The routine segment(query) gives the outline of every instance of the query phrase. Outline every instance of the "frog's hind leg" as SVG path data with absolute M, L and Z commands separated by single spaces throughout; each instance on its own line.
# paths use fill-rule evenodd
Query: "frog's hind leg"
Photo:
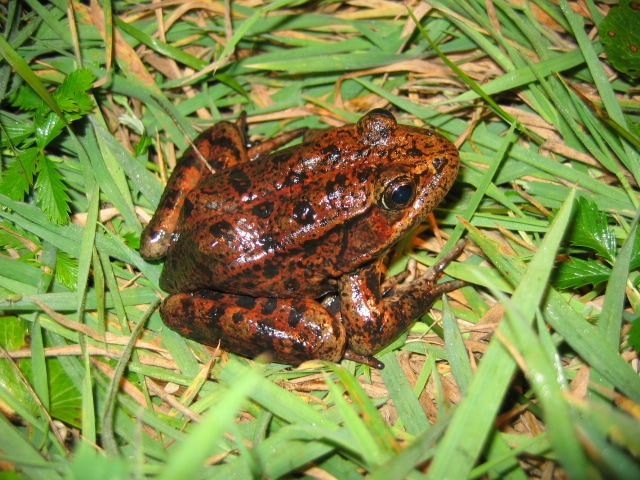
M 184 335 L 201 343 L 216 346 L 220 343 L 224 350 L 249 357 L 255 357 L 265 352 L 273 361 L 295 365 L 310 359 L 321 359 L 336 362 L 343 358 L 346 342 L 346 332 L 341 322 L 330 314 L 318 302 L 308 299 L 257 298 L 206 291 L 187 294 L 175 294 L 168 297 L 161 306 L 161 315 L 166 325 Z

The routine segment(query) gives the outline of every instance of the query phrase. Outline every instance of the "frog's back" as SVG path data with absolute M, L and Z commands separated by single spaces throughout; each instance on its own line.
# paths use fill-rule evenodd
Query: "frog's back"
M 342 274 L 349 259 L 340 250 L 345 241 L 345 231 L 368 211 L 369 193 L 367 185 L 362 185 L 356 194 L 345 192 L 345 178 L 350 168 L 344 165 L 313 162 L 306 147 L 306 165 L 271 157 L 235 166 L 224 174 L 210 177 L 187 199 L 177 240 L 167 256 L 161 287 L 170 292 L 197 290 L 203 288 L 259 296 L 319 296 L 335 289 L 335 279 Z M 327 182 L 329 172 L 332 180 Z

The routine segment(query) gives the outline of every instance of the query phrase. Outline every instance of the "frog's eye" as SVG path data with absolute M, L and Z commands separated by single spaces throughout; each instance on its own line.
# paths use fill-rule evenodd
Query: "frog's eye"
M 392 113 L 385 109 L 381 108 L 377 108 L 368 112 L 368 115 L 382 115 L 395 119 L 394 115 Z
M 400 210 L 412 203 L 416 195 L 416 186 L 414 181 L 410 177 L 404 176 L 400 176 L 389 181 L 384 188 L 381 199 L 382 207 L 388 210 Z

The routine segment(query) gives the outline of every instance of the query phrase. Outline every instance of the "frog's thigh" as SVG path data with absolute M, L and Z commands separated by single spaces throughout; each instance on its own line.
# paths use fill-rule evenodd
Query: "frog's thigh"
M 198 342 L 214 346 L 220 341 L 222 349 L 245 356 L 253 357 L 266 352 L 270 354 L 273 361 L 295 365 L 310 359 L 322 359 L 337 362 L 343 357 L 346 343 L 346 335 L 343 324 L 327 312 L 318 302 L 308 299 L 292 299 L 258 298 L 226 294 L 210 291 L 201 291 L 189 294 L 175 294 L 168 297 L 161 306 L 161 315 L 167 326 Z

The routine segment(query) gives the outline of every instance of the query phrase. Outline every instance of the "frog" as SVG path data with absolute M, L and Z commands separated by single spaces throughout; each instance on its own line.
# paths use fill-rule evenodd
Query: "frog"
M 248 142 L 246 115 L 235 122 L 221 121 L 199 135 L 174 168 L 155 213 L 141 235 L 140 254 L 148 261 L 166 258 L 158 285 L 169 294 L 160 305 L 160 316 L 168 327 L 192 340 L 252 359 L 265 353 L 272 362 L 296 366 L 310 359 L 337 362 L 346 359 L 381 369 L 385 365 L 373 356 L 398 338 L 443 295 L 464 286 L 460 279 L 437 283 L 442 271 L 463 249 L 458 246 L 423 274 L 410 281 L 385 281 L 385 259 L 392 248 L 421 224 L 453 186 L 459 167 L 459 152 L 452 142 L 432 129 L 400 124 L 388 109 L 372 109 L 356 122 L 317 131 L 292 130 L 258 144 Z M 285 148 L 285 144 L 302 135 L 302 142 Z

